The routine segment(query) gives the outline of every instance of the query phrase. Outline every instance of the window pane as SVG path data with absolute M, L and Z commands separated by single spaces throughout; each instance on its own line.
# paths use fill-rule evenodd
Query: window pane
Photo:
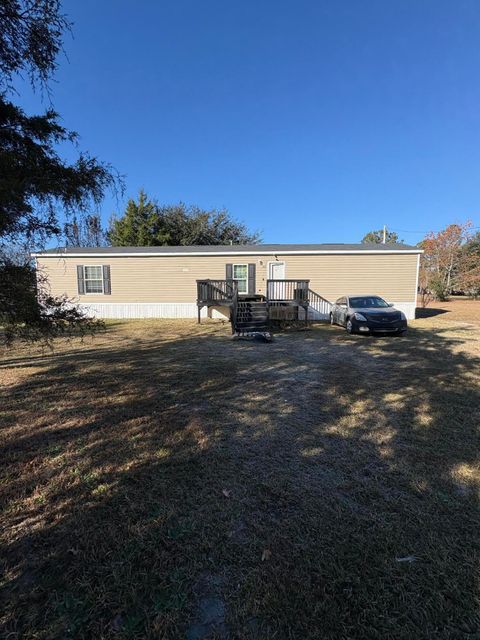
M 100 266 L 85 266 L 85 279 L 94 279 L 101 280 L 102 278 L 102 267 Z
M 103 293 L 103 270 L 102 266 L 97 265 L 95 266 L 84 266 L 85 293 Z
M 102 280 L 85 280 L 85 289 L 86 293 L 102 293 L 103 291 L 103 285 Z
M 247 293 L 247 283 L 246 279 L 242 279 L 237 281 L 238 285 L 238 292 L 241 293 Z
M 248 268 L 247 265 L 234 265 L 233 268 L 233 277 L 236 279 L 246 279 L 247 277 L 247 272 Z

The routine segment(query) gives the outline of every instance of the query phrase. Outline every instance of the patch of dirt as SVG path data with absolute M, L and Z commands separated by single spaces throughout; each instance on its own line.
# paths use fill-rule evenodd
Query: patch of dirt
M 186 634 L 186 640 L 205 640 L 213 637 L 219 640 L 228 640 L 230 637 L 225 620 L 226 612 L 225 602 L 221 596 L 221 592 L 224 581 L 222 578 L 213 574 L 203 573 L 195 585 L 193 591 L 197 599 L 196 611 L 194 619 L 188 628 Z

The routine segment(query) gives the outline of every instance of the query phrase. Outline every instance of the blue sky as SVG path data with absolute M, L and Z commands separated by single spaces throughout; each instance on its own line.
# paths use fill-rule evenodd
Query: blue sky
M 80 147 L 113 164 L 126 178 L 125 201 L 142 187 L 161 203 L 185 202 L 207 208 L 224 207 L 251 227 L 260 229 L 265 242 L 356 242 L 369 230 L 386 224 L 410 244 L 419 241 L 425 231 L 470 218 L 480 228 L 480 3 L 476 0 L 328 0 L 241 0 L 140 0 L 64 0 L 64 10 L 74 23 L 73 37 L 65 36 L 65 51 L 53 87 L 53 102 L 65 125 L 81 133 Z M 125 204 L 107 196 L 101 209 L 104 220 Z M 39 111 L 39 96 L 24 95 L 24 106 L 30 111 Z

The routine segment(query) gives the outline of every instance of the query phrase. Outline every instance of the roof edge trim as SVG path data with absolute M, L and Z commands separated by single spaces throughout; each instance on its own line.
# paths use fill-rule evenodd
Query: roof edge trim
M 390 254 L 404 255 L 405 254 L 422 254 L 425 252 L 421 249 L 413 249 L 365 250 L 353 250 L 282 250 L 246 251 L 238 252 L 233 251 L 185 252 L 173 252 L 169 253 L 155 252 L 147 252 L 149 253 L 137 252 L 132 253 L 122 252 L 117 253 L 109 252 L 81 252 L 69 253 L 64 251 L 52 252 L 31 252 L 31 257 L 55 258 L 92 257 L 163 257 L 196 256 L 234 256 L 262 255 L 267 256 L 274 255 L 325 255 L 348 254 L 356 254 L 360 255 L 369 254 L 375 254 L 379 255 Z

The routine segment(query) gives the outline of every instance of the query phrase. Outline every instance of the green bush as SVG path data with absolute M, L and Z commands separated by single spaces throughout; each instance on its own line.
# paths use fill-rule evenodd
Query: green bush
M 443 280 L 439 277 L 434 277 L 429 284 L 429 288 L 437 301 L 444 301 L 448 300 L 449 291 L 446 285 Z

